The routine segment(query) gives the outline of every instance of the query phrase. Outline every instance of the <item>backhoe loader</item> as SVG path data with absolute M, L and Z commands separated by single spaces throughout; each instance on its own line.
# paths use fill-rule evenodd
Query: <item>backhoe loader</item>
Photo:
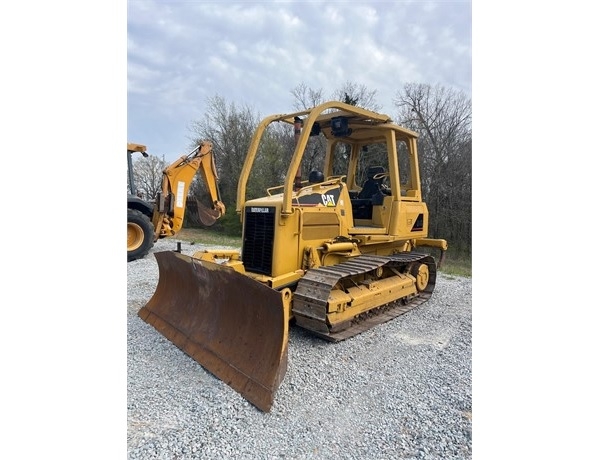
M 289 327 L 301 327 L 326 340 L 335 342 L 349 338 L 408 311 L 425 302 L 433 293 L 438 265 L 431 253 L 439 251 L 441 261 L 447 248 L 446 240 L 428 238 L 429 215 L 426 204 L 422 201 L 417 148 L 417 133 L 393 123 L 388 116 L 336 101 L 331 101 L 303 111 L 266 117 L 259 124 L 249 147 L 238 183 L 236 210 L 242 222 L 242 246 L 240 250 L 203 250 L 188 256 L 172 250 L 155 253 L 159 268 L 159 281 L 153 295 L 138 315 L 214 375 L 225 382 L 261 411 L 269 412 L 286 371 Z M 275 123 L 293 128 L 295 146 L 283 184 L 269 188 L 261 198 L 245 199 L 248 181 L 257 156 L 272 147 L 271 127 Z M 315 141 L 326 146 L 320 169 L 312 169 L 304 179 L 302 162 Z
M 153 201 L 147 201 L 137 196 L 133 179 L 131 156 L 133 152 L 138 152 L 147 157 L 146 146 L 141 144 L 128 143 L 127 147 L 128 159 L 129 183 L 127 229 L 127 262 L 145 257 L 158 239 L 176 235 L 182 227 L 187 205 L 189 187 L 199 168 L 212 200 L 212 207 L 208 208 L 198 200 L 194 203 L 197 208 L 200 222 L 206 226 L 210 226 L 225 213 L 226 209 L 220 198 L 220 193 L 218 187 L 218 178 L 212 154 L 212 144 L 206 140 L 201 142 L 193 151 L 186 155 L 182 156 L 163 170 L 162 175 L 161 191 L 157 195 Z

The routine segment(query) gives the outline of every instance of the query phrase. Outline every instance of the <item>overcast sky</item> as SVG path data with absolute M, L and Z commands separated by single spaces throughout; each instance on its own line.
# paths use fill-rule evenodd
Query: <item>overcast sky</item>
M 383 107 L 381 111 L 395 118 L 394 97 L 405 83 L 412 82 L 442 85 L 472 94 L 472 6 L 469 0 L 351 2 L 347 1 L 180 1 L 128 0 L 127 21 L 127 141 L 146 144 L 149 152 L 171 161 L 189 151 L 192 121 L 203 119 L 207 98 L 217 95 L 228 101 L 250 106 L 261 116 L 292 111 L 294 99 L 290 91 L 302 83 L 329 96 L 348 81 L 376 91 L 376 101 Z

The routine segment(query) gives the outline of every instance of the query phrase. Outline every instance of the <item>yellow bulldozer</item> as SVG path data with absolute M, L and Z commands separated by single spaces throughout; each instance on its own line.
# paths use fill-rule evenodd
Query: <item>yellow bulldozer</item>
M 194 198 L 194 204 L 198 214 L 198 219 L 204 226 L 210 226 L 225 214 L 226 208 L 220 198 L 217 172 L 213 158 L 212 143 L 204 139 L 190 154 L 182 156 L 163 170 L 162 175 L 161 189 L 153 200 L 145 200 L 136 193 L 131 155 L 137 151 L 147 158 L 146 145 L 131 143 L 127 143 L 128 168 L 127 262 L 145 257 L 158 239 L 176 235 L 182 228 L 188 201 L 189 187 L 199 169 L 212 200 L 211 208 L 205 205 L 200 201 Z
M 240 250 L 202 250 L 190 256 L 174 251 L 155 252 L 159 270 L 158 286 L 150 300 L 139 312 L 139 316 L 214 375 L 225 382 L 260 410 L 269 412 L 286 371 L 289 327 L 301 327 L 326 340 L 334 342 L 346 339 L 394 318 L 427 301 L 434 291 L 438 264 L 432 254 L 438 250 L 441 262 L 447 248 L 446 240 L 428 238 L 429 212 L 422 199 L 417 146 L 417 133 L 393 123 L 389 116 L 332 100 L 304 111 L 265 117 L 259 124 L 249 147 L 238 184 L 236 210 L 242 222 L 242 246 Z M 262 198 L 246 199 L 246 190 L 255 159 L 273 142 L 269 132 L 274 123 L 293 128 L 295 146 L 283 184 L 268 188 Z M 322 164 L 302 178 L 302 163 L 315 141 L 325 146 Z

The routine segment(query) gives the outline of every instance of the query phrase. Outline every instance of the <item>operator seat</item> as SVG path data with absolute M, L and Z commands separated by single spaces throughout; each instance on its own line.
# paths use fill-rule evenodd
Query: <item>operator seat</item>
M 374 179 L 375 174 L 384 173 L 385 169 L 381 166 L 370 166 L 367 171 L 367 179 L 358 195 L 357 199 L 371 199 L 375 195 L 382 194 L 381 187 L 383 181 L 382 177 L 378 179 Z

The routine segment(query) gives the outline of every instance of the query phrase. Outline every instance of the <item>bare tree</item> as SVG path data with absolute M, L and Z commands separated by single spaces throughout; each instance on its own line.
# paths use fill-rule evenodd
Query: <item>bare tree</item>
M 162 172 L 168 165 L 164 160 L 154 155 L 148 155 L 148 157 L 140 158 L 133 162 L 133 173 L 137 191 L 142 198 L 148 200 L 153 200 L 161 189 L 162 179 Z
M 347 81 L 340 87 L 331 93 L 330 99 L 343 102 L 373 111 L 379 111 L 381 106 L 376 100 L 377 90 L 369 90 L 365 85 Z M 296 111 L 305 110 L 325 102 L 324 92 L 322 88 L 316 89 L 308 87 L 306 83 L 302 82 L 292 89 L 291 93 L 294 97 L 294 101 L 293 106 Z
M 309 87 L 303 82 L 292 89 L 291 92 L 295 99 L 293 105 L 294 109 L 298 111 L 305 110 L 325 102 L 322 89 L 313 89 Z
M 247 193 L 248 197 L 255 197 L 264 196 L 269 187 L 283 185 L 295 146 L 294 131 L 292 126 L 286 123 L 274 123 L 269 126 L 263 136 L 255 163 L 248 182 L 248 189 Z
M 382 106 L 376 102 L 376 96 L 377 90 L 369 90 L 365 85 L 347 81 L 338 89 L 333 92 L 332 99 L 337 100 L 366 109 L 378 112 Z
M 394 102 L 399 111 L 399 123 L 404 125 L 420 133 L 419 146 L 420 166 L 423 195 L 431 212 L 431 223 L 430 227 L 432 235 L 449 239 L 458 251 L 471 252 L 472 175 L 471 171 L 472 135 L 471 122 L 472 116 L 471 99 L 463 93 L 445 87 L 411 83 L 404 86 L 403 90 L 398 91 Z
M 234 203 L 236 199 L 237 185 L 248 148 L 259 120 L 258 115 L 247 105 L 238 107 L 235 103 L 229 103 L 222 97 L 217 95 L 208 99 L 206 112 L 203 120 L 193 122 L 191 129 L 194 135 L 194 144 L 196 145 L 204 139 L 210 140 L 213 144 L 213 155 L 219 177 L 219 184 L 223 202 L 227 205 L 227 209 L 235 209 Z

